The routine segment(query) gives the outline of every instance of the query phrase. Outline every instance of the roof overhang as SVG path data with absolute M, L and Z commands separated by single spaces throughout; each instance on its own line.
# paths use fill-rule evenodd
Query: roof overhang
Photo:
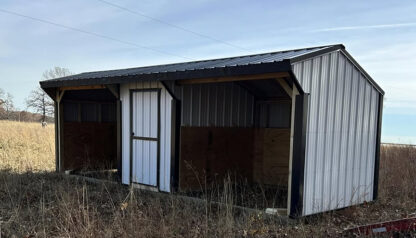
M 162 72 L 146 74 L 129 75 L 112 77 L 89 78 L 75 79 L 70 79 L 66 80 L 65 77 L 54 80 L 41 81 L 40 86 L 44 89 L 71 86 L 99 85 L 112 84 L 117 84 L 141 81 L 165 81 L 174 80 L 197 79 L 220 77 L 230 77 L 250 75 L 281 72 L 292 72 L 291 64 L 289 60 L 285 60 L 278 62 L 244 65 L 240 65 L 236 66 L 215 68 L 190 70 L 170 72 Z

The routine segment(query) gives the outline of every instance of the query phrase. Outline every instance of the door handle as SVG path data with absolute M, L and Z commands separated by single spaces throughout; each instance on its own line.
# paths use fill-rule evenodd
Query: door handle
M 136 134 L 133 132 L 130 134 L 133 136 Z

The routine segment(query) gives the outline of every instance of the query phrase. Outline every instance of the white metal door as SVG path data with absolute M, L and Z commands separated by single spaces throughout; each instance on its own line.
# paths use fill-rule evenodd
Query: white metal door
M 159 135 L 159 89 L 149 89 L 147 90 L 136 90 L 131 92 L 131 147 L 132 151 L 131 170 L 131 182 L 136 183 L 153 186 L 158 186 L 158 159 L 159 155 L 158 151 Z

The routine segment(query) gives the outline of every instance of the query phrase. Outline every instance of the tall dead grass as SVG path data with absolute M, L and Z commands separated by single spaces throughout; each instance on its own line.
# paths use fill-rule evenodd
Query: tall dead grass
M 231 205 L 238 198 L 233 193 L 233 185 L 226 182 L 224 187 L 226 191 L 220 199 L 226 206 L 216 206 L 209 203 L 197 203 L 183 200 L 177 197 L 132 190 L 125 186 L 106 183 L 96 184 L 52 172 L 54 168 L 54 131 L 52 125 L 45 129 L 34 123 L 0 122 L 0 220 L 1 234 L 5 237 L 288 237 L 305 237 L 340 236 L 344 228 L 364 224 L 409 216 L 416 211 L 415 187 L 416 161 L 416 148 L 408 147 L 382 147 L 381 156 L 379 201 L 349 208 L 302 220 L 296 224 L 286 224 L 277 219 L 258 213 L 237 212 Z
M 43 129 L 39 123 L 8 121 L 0 121 L 0 169 L 10 169 L 15 172 L 38 171 L 53 171 L 55 168 L 54 156 L 55 152 L 54 131 L 54 125 L 49 125 Z

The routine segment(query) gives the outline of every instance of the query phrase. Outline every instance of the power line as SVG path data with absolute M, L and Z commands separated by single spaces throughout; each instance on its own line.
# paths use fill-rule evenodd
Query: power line
M 129 9 L 125 7 L 109 2 L 105 0 L 96 0 L 98 1 L 111 6 L 128 12 L 132 14 L 147 18 L 165 25 L 184 31 L 198 36 L 204 38 L 221 43 L 240 50 L 249 51 L 247 48 L 244 48 L 217 38 L 216 38 L 203 34 L 197 32 L 183 27 L 175 24 L 170 23 L 166 21 L 153 17 L 137 11 Z
M 194 60 L 194 59 L 187 57 L 179 55 L 165 51 L 157 49 L 152 47 L 140 45 L 133 42 L 122 40 L 109 36 L 97 33 L 92 32 L 77 28 L 46 20 L 26 15 L 11 11 L 3 9 L 0 8 L 0 12 L 1 12 L 21 17 L 28 19 L 46 24 L 52 25 L 58 27 L 63 28 L 81 33 L 113 41 L 132 46 L 139 48 L 150 50 L 158 53 L 173 56 L 178 57 L 189 60 Z

